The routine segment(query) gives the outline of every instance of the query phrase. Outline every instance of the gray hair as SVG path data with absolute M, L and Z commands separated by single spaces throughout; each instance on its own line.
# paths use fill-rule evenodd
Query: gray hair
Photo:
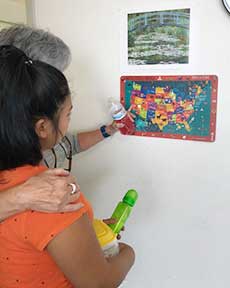
M 22 50 L 27 56 L 33 60 L 37 60 L 45 62 L 53 66 L 63 72 L 68 66 L 71 60 L 71 53 L 69 47 L 58 37 L 54 35 L 49 32 L 39 29 L 32 28 L 28 26 L 22 25 L 17 25 L 9 28 L 6 28 L 0 31 L 0 45 L 13 45 L 18 48 Z

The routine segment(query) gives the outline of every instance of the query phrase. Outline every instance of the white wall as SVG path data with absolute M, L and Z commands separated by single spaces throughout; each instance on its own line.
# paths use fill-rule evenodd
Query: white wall
M 230 16 L 225 11 L 220 0 L 193 0 L 192 47 L 193 64 L 181 71 L 147 71 L 142 74 L 216 74 L 219 78 L 217 125 L 217 138 L 215 143 L 209 143 L 151 138 L 122 136 L 118 134 L 76 157 L 74 171 L 78 177 L 81 187 L 93 204 L 97 217 L 109 217 L 117 202 L 129 188 L 136 188 L 140 195 L 138 203 L 127 225 L 123 239 L 134 246 L 137 256 L 135 265 L 128 277 L 124 287 L 133 288 L 191 288 L 226 288 L 230 286 L 229 272 L 230 260 L 230 171 L 229 167 L 230 159 L 230 119 L 229 115 L 230 99 L 229 89 L 230 85 Z M 146 9 L 155 10 L 160 5 L 164 8 L 173 8 L 173 0 L 156 1 L 148 0 L 86 0 L 82 1 L 72 0 L 35 0 L 36 23 L 39 27 L 46 28 L 63 38 L 70 45 L 73 55 L 73 61 L 68 72 L 74 92 L 74 103 L 76 107 L 72 119 L 72 127 L 81 130 L 93 129 L 110 120 L 106 106 L 108 96 L 119 98 L 120 56 L 120 12 L 124 9 Z M 184 0 L 184 5 L 192 2 Z
M 25 0 L 0 0 L 0 20 L 3 21 L 15 23 L 26 23 L 26 7 Z

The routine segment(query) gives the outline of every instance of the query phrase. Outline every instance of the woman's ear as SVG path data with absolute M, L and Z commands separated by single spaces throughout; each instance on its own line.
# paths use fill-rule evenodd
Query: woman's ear
M 39 138 L 44 140 L 47 139 L 50 133 L 50 123 L 48 119 L 46 119 L 42 118 L 38 120 L 35 124 L 35 131 Z

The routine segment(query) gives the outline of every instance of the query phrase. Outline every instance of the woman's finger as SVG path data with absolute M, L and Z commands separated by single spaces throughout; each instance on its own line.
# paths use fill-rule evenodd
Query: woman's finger
M 76 202 L 74 201 L 77 201 L 80 196 L 80 191 L 77 192 L 73 194 L 72 195 L 70 190 L 69 196 L 70 195 L 67 201 L 69 202 L 65 204 Z
M 84 204 L 80 202 L 76 204 L 68 204 L 61 209 L 60 210 L 59 212 L 71 212 L 76 211 L 82 208 L 83 206 L 84 208 Z

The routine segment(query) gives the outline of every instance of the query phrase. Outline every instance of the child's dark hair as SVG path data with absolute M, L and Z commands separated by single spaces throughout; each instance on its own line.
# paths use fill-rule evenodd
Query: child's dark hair
M 0 46 L 0 171 L 14 168 L 28 164 L 33 165 L 37 165 L 42 158 L 41 148 L 38 137 L 35 131 L 35 124 L 38 119 L 45 117 L 51 120 L 57 132 L 58 130 L 58 116 L 59 108 L 70 94 L 69 88 L 66 78 L 60 71 L 48 64 L 38 61 L 32 61 L 20 50 L 13 46 L 8 45 L 4 46 Z

